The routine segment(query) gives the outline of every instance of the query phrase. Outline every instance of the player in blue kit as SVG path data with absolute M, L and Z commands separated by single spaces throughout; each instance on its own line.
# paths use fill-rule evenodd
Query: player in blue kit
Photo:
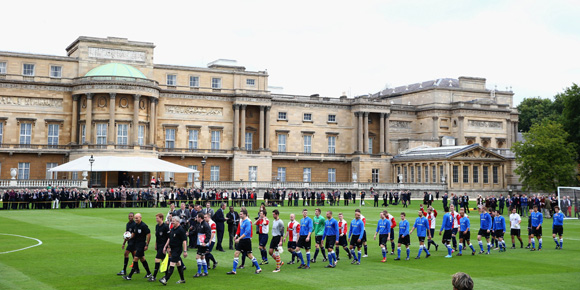
M 448 255 L 444 257 L 447 258 L 452 258 L 452 251 L 451 242 L 453 230 L 453 216 L 449 213 L 449 209 L 447 207 L 444 215 L 439 235 L 441 235 L 442 231 L 445 230 L 442 241 L 443 245 L 444 243 L 448 249 Z
M 423 217 L 423 211 L 419 209 L 418 213 L 418 217 L 415 222 L 414 225 L 409 234 L 411 234 L 416 228 L 417 230 L 417 235 L 420 243 L 418 255 L 415 259 L 420 259 L 421 254 L 423 250 L 426 252 L 426 258 L 430 258 L 430 254 L 428 250 L 424 245 L 425 239 L 426 236 L 429 235 L 429 239 L 431 239 L 430 232 L 428 231 L 429 227 L 429 222 L 426 217 Z
M 334 253 L 333 249 L 335 245 L 338 245 L 339 237 L 339 230 L 338 223 L 332 216 L 332 211 L 327 211 L 326 215 L 327 219 L 322 237 L 322 241 L 326 240 L 325 247 L 328 251 L 328 257 L 329 265 L 326 265 L 325 268 L 334 268 L 336 264 L 336 253 Z
M 495 236 L 498 241 L 499 251 L 500 252 L 505 252 L 506 248 L 505 243 L 503 238 L 506 230 L 505 218 L 504 217 L 500 215 L 499 211 L 495 211 L 495 216 L 493 226 Z
M 301 264 L 297 269 L 310 269 L 310 260 L 311 237 L 313 230 L 313 221 L 309 216 L 308 218 L 308 213 L 307 209 L 303 209 L 303 217 L 300 221 L 300 226 L 299 239 L 297 245 L 296 252 L 296 256 L 301 260 Z M 303 248 L 306 250 L 307 260 L 306 258 L 307 264 L 305 264 L 303 255 L 300 250 Z
M 564 215 L 560 210 L 559 206 L 555 206 L 554 209 L 555 213 L 553 216 L 553 238 L 556 244 L 556 250 L 561 249 L 562 249 L 563 245 L 563 227 Z M 557 238 L 557 234 L 559 237 L 559 243 Z
M 542 231 L 543 215 L 542 213 L 538 211 L 538 206 L 534 204 L 533 211 L 531 214 L 532 225 L 531 244 L 532 242 L 531 251 L 535 251 L 535 242 L 534 238 L 535 236 L 538 240 L 539 246 L 537 251 L 541 251 L 542 247 Z
M 397 249 L 398 256 L 395 260 L 397 261 L 400 260 L 401 250 L 401 246 L 402 244 L 406 246 L 406 251 L 407 255 L 406 260 L 409 260 L 410 254 L 410 248 L 409 250 L 410 242 L 409 231 L 410 225 L 408 221 L 406 219 L 406 215 L 403 211 L 400 216 L 401 216 L 401 221 L 399 224 L 398 251 Z
M 387 259 L 387 257 L 386 259 L 388 249 L 387 251 L 386 245 L 387 241 L 392 237 L 390 237 L 391 231 L 391 224 L 390 220 L 386 218 L 388 215 L 387 211 L 384 211 L 380 213 L 380 219 L 378 222 L 376 232 L 374 236 L 375 241 L 378 233 L 379 235 L 379 244 L 382 250 L 383 258 L 381 262 L 385 263 Z
M 490 238 L 491 231 L 493 226 L 492 221 L 492 219 L 489 213 L 487 213 L 487 208 L 483 207 L 481 210 L 480 217 L 480 228 L 478 233 L 478 237 L 477 237 L 480 248 L 480 250 L 479 254 L 483 254 L 484 252 L 483 243 L 481 239 L 483 237 L 485 237 L 487 242 L 487 254 L 490 254 L 491 247 Z
M 239 256 L 242 251 L 246 252 L 248 257 L 251 259 L 253 264 L 256 268 L 255 274 L 258 274 L 262 271 L 258 263 L 257 259 L 253 256 L 252 251 L 251 239 L 252 235 L 252 221 L 248 217 L 247 209 L 243 208 L 240 211 L 240 222 L 241 220 L 240 229 L 240 235 L 235 241 L 235 243 L 239 243 L 239 246 L 234 255 L 233 266 L 233 270 L 227 273 L 229 275 L 235 275 L 239 261 Z
M 360 265 L 361 259 L 361 251 L 363 235 L 365 230 L 364 223 L 361 219 L 361 212 L 355 212 L 355 219 L 352 220 L 349 231 L 350 247 L 351 253 L 354 258 L 351 264 L 355 264 Z M 357 248 L 358 254 L 356 255 L 354 250 L 355 246 Z
M 459 247 L 459 252 L 456 256 L 462 256 L 463 244 L 464 242 L 468 244 L 472 251 L 472 255 L 475 255 L 475 250 L 473 246 L 470 241 L 470 221 L 467 215 L 465 215 L 465 211 L 463 207 L 460 210 L 460 225 L 459 238 L 460 242 Z

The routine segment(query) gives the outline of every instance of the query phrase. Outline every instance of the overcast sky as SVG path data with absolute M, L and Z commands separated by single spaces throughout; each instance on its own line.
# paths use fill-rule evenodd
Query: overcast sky
M 551 97 L 574 83 L 580 83 L 580 6 L 577 1 L 469 1 L 465 0 L 449 1 L 316 1 L 101 1 L 11 1 L 2 4 L 2 34 L 0 50 L 61 55 L 65 55 L 65 48 L 79 36 L 107 37 L 114 36 L 155 43 L 155 63 L 206 67 L 207 63 L 220 58 L 235 59 L 249 70 L 269 70 L 269 85 L 284 87 L 283 93 L 307 95 L 318 93 L 323 96 L 338 97 L 344 92 L 351 96 L 376 92 L 387 86 L 397 86 L 446 77 L 473 76 L 486 78 L 489 90 L 496 85 L 500 91 L 511 86 L 515 94 L 514 104 L 518 104 L 523 98 L 532 96 Z

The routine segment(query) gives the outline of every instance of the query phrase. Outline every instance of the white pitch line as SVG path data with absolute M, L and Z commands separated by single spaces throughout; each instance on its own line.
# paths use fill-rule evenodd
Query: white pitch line
M 24 250 L 38 246 L 42 245 L 43 243 L 42 241 L 38 239 L 25 236 L 18 235 L 12 234 L 0 233 L 0 235 L 16 236 L 17 237 L 25 238 L 37 241 L 38 243 L 35 245 L 34 245 L 27 247 L 10 251 L 2 252 L 0 252 L 0 254 L 5 254 L 20 251 Z

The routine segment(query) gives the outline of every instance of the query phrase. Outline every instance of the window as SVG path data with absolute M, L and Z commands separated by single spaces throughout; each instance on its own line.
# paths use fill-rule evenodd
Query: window
M 279 134 L 278 137 L 278 152 L 286 152 L 286 143 L 287 135 L 283 134 Z
M 19 163 L 18 164 L 18 179 L 25 180 L 30 178 L 30 163 L 26 162 L 21 162 Z
M 469 181 L 469 166 L 463 166 L 463 183 L 468 183 Z
M 144 125 L 139 125 L 138 128 L 138 145 L 142 146 L 144 145 L 145 127 Z
M 35 65 L 33 64 L 23 64 L 23 75 L 26 76 L 34 76 L 35 72 Z
M 53 78 L 61 78 L 62 76 L 62 67 L 60 66 L 50 66 L 50 77 Z
M 246 85 L 249 86 L 255 86 L 255 79 L 246 79 Z
M 336 152 L 336 136 L 329 136 L 328 139 L 328 153 L 331 154 L 335 154 Z
M 0 145 L 2 144 L 3 138 L 3 127 L 4 123 L 0 121 Z
M 303 182 L 311 182 L 311 168 L 303 168 Z
M 120 145 L 127 145 L 128 143 L 128 124 L 118 124 L 117 127 L 117 144 Z
M 167 75 L 167 86 L 176 86 L 177 81 L 176 79 L 176 75 Z
M 219 150 L 220 148 L 220 140 L 221 132 L 219 131 L 212 131 L 211 134 L 211 149 L 214 150 Z
M 71 178 L 72 180 L 76 180 L 80 179 L 78 177 L 78 173 L 79 172 L 76 171 L 72 172 L 72 176 Z
M 404 168 L 404 183 L 407 183 L 408 181 L 408 174 L 407 176 L 408 172 L 408 168 L 406 165 Z
M 479 181 L 479 168 L 478 166 L 474 166 L 473 169 L 473 183 L 478 183 Z
M 304 153 L 311 153 L 312 147 L 312 136 L 310 135 L 304 135 Z
M 101 172 L 92 172 L 90 182 L 93 185 L 100 185 L 101 183 Z
M 432 166 L 432 181 L 433 183 L 437 183 L 436 176 L 436 166 Z
M 257 181 L 257 166 L 249 166 L 249 176 L 248 180 L 251 181 Z
M 222 85 L 221 82 L 221 78 L 212 78 L 212 88 L 215 89 L 221 89 Z
M 96 140 L 96 144 L 101 145 L 106 145 L 107 141 L 107 125 L 109 124 L 103 123 L 101 124 L 97 124 L 97 130 L 96 135 L 97 139 Z
M 440 174 L 440 178 L 442 178 L 446 175 L 444 175 L 444 170 L 442 165 L 440 165 L 439 168 Z
M 453 168 L 453 183 L 458 183 L 458 166 L 454 165 Z
M 82 124 L 84 125 L 81 125 L 81 144 L 87 143 L 86 142 L 86 125 Z
M 48 127 L 48 145 L 51 146 L 55 146 L 59 145 L 59 125 L 57 124 L 49 124 Z
M 277 177 L 278 181 L 282 182 L 286 182 L 286 168 L 284 167 L 278 167 L 277 173 Z
M 415 166 L 411 166 L 410 169 L 411 178 L 409 179 L 411 179 L 411 183 L 414 183 L 415 181 Z
M 328 116 L 328 122 L 331 123 L 336 123 L 336 115 L 332 114 L 331 114 L 329 115 Z
M 244 147 L 245 145 L 245 150 L 251 151 L 252 149 L 253 151 L 253 133 L 251 132 L 246 132 L 245 135 L 245 142 Z
M 287 120 L 287 113 L 285 112 L 278 112 L 278 120 Z
M 28 145 L 31 144 L 31 136 L 32 124 L 30 123 L 21 123 L 20 134 L 20 144 L 24 144 Z
M 188 137 L 188 148 L 191 149 L 198 149 L 198 143 L 199 131 L 197 130 L 189 130 Z
M 220 177 L 220 166 L 211 166 L 210 175 L 210 181 L 219 181 Z
M 372 154 L 373 152 L 373 138 L 370 138 L 369 136 L 368 141 L 368 152 Z
M 498 170 L 498 166 L 493 166 L 492 171 L 493 169 L 492 175 L 493 173 L 493 182 L 494 184 L 498 184 L 499 182 Z
M 488 169 L 490 168 L 487 166 L 483 166 L 483 182 L 484 184 L 488 184 L 489 182 Z
M 0 62 L 0 74 L 7 74 L 7 63 L 5 62 Z
M 176 129 L 166 129 L 165 132 L 165 148 L 175 148 L 175 133 Z
M 429 168 L 430 167 L 426 166 L 424 168 L 425 177 L 424 181 L 425 183 L 429 183 Z
M 379 169 L 372 169 L 372 182 L 375 183 L 379 183 Z
M 328 182 L 334 182 L 332 183 L 336 182 L 336 169 L 334 168 L 328 168 Z
M 47 163 L 46 166 L 46 179 L 54 179 L 55 176 L 56 178 L 56 173 L 50 172 L 49 170 L 59 165 L 57 164 L 59 163 Z
M 192 87 L 199 87 L 199 77 L 195 76 L 190 76 L 189 81 L 189 86 Z
M 417 166 L 417 183 L 421 183 L 422 177 L 421 166 Z
M 188 183 L 192 183 L 194 180 L 194 173 L 188 173 L 188 177 L 187 181 Z M 197 170 L 197 165 L 189 165 L 188 167 L 191 169 L 196 170 Z
M 303 121 L 308 122 L 312 122 L 312 114 L 310 113 L 304 113 L 303 117 Z

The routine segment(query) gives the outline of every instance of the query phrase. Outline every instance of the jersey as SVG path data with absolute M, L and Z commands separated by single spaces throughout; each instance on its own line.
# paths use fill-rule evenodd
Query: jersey
M 459 228 L 460 222 L 460 215 L 455 211 L 451 212 L 450 213 L 453 218 L 453 228 Z
M 565 215 L 561 212 L 557 213 L 556 212 L 553 216 L 553 229 L 554 227 L 555 226 L 563 226 L 564 216 Z
M 426 237 L 427 235 L 427 229 L 429 228 L 429 224 L 427 218 L 423 217 L 418 217 L 416 219 L 413 227 L 417 229 L 417 236 L 420 237 Z
M 144 244 L 146 243 L 146 239 L 148 234 L 150 234 L 150 230 L 146 224 L 147 223 L 142 222 L 140 223 L 135 223 L 135 228 L 134 226 L 135 234 L 134 232 L 135 236 L 134 235 L 135 242 L 137 245 Z
M 164 221 L 161 225 L 157 224 L 156 227 L 156 242 L 157 246 L 163 248 L 165 245 L 169 237 L 170 231 L 169 227 Z
M 470 229 L 470 221 L 468 217 L 466 216 L 465 216 L 460 219 L 460 230 L 461 232 L 465 232 L 465 231 Z
M 389 219 L 391 223 L 391 229 L 394 229 L 397 225 L 397 223 L 395 219 L 391 214 L 387 214 L 387 219 Z
M 364 225 L 366 226 L 366 217 L 365 219 L 364 215 L 361 214 L 361 220 L 362 220 Z
M 535 228 L 542 225 L 543 221 L 543 214 L 540 212 L 532 212 L 531 216 L 532 220 L 532 227 Z
M 248 218 L 241 222 L 240 231 L 240 238 L 243 234 L 244 236 L 243 240 L 244 239 L 251 239 L 252 235 L 252 224 L 251 220 Z
M 339 235 L 346 235 L 348 231 L 348 226 L 347 222 L 343 219 L 338 222 L 339 228 Z
M 258 219 L 256 222 L 259 232 L 259 234 L 268 234 L 269 230 L 269 221 L 265 216 L 264 219 Z
M 441 227 L 440 232 L 444 230 L 451 230 L 453 227 L 453 222 L 454 218 L 453 217 L 450 213 L 446 213 L 443 218 L 442 224 Z
M 358 235 L 361 240 L 364 232 L 364 224 L 362 220 L 353 219 L 351 222 L 351 226 L 349 232 L 349 237 L 350 239 L 352 235 Z
M 513 229 L 518 229 L 522 228 L 520 226 L 521 218 L 519 214 L 517 213 L 513 213 L 512 215 L 511 213 L 509 217 L 510 221 L 510 228 Z
M 287 230 L 289 238 L 288 241 L 291 242 L 297 242 L 298 240 L 298 235 L 300 231 L 300 224 L 296 221 L 290 221 L 288 225 Z
M 390 220 L 385 218 L 386 219 L 380 219 L 378 222 L 377 226 L 376 233 L 381 234 L 390 234 L 391 224 Z
M 313 230 L 313 222 L 311 218 L 309 217 L 304 217 L 306 218 L 302 218 L 300 222 L 300 235 L 303 236 L 308 236 Z
M 324 234 L 325 226 L 325 218 L 319 215 L 320 216 L 315 216 L 313 219 L 313 223 L 314 229 L 313 227 L 313 232 L 315 235 L 316 236 L 321 236 Z
M 332 219 L 326 221 L 325 224 L 323 234 L 323 239 L 328 236 L 335 236 L 337 242 L 339 238 L 339 230 L 338 223 L 334 218 L 330 218 Z
M 132 235 L 135 231 L 135 225 L 136 225 L 135 221 L 129 221 L 126 225 L 126 232 L 130 232 Z M 128 242 L 130 244 L 134 243 L 135 241 L 135 239 L 129 239 Z
M 183 227 L 184 226 L 178 226 L 175 228 L 171 229 L 171 231 L 169 235 L 170 243 L 170 247 L 175 250 L 178 249 L 182 249 L 183 247 L 183 243 L 187 238 L 186 232 Z
M 485 213 L 480 214 L 480 229 L 485 230 L 491 230 L 493 226 L 492 221 L 491 215 L 487 212 Z
M 211 242 L 216 242 L 216 223 L 212 220 L 210 219 L 209 223 L 208 223 L 210 227 L 211 231 L 211 235 L 214 237 L 211 240 Z
M 402 220 L 399 224 L 399 236 L 407 236 L 409 233 L 409 229 L 410 225 L 408 221 L 406 220 Z
M 494 218 L 494 230 L 503 230 L 505 233 L 506 227 L 505 222 L 505 218 L 502 216 L 498 216 Z
M 426 216 L 428 220 L 429 224 L 429 228 L 431 229 L 435 229 L 436 227 L 436 221 L 437 211 L 433 211 L 432 213 L 428 213 Z
M 282 236 L 284 232 L 284 224 L 282 220 L 280 219 L 276 220 L 274 220 L 272 224 L 272 236 Z

